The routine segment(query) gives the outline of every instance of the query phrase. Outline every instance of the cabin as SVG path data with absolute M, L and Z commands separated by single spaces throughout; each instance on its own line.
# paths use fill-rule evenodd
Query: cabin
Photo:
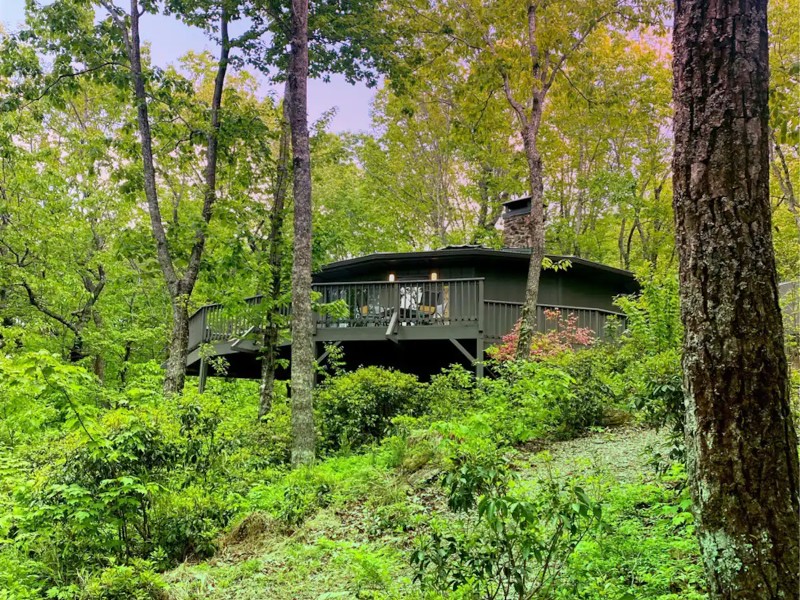
M 519 319 L 525 294 L 530 253 L 526 230 L 531 200 L 522 198 L 507 202 L 504 214 L 504 249 L 494 249 L 473 245 L 443 247 L 436 250 L 401 253 L 377 253 L 327 264 L 313 276 L 313 287 L 323 304 L 334 304 L 341 310 L 315 315 L 315 345 L 318 358 L 325 358 L 327 345 L 341 346 L 347 368 L 371 365 L 391 367 L 425 378 L 456 362 L 476 369 L 477 376 L 482 376 L 485 349 L 500 342 Z M 536 323 L 541 332 L 558 325 L 545 317 L 545 311 L 556 309 L 563 315 L 575 314 L 579 326 L 591 328 L 600 339 L 607 335 L 609 322 L 625 318 L 613 304 L 616 296 L 635 293 L 640 288 L 631 272 L 576 257 L 549 256 L 554 262 L 569 261 L 568 269 L 542 270 Z M 188 373 L 199 375 L 203 387 L 206 375 L 217 375 L 207 353 L 226 358 L 226 377 L 260 377 L 259 332 L 246 315 L 230 316 L 218 304 L 201 307 L 190 319 Z M 289 358 L 289 340 L 283 340 L 281 356 Z M 260 302 L 258 295 L 245 302 L 255 308 Z

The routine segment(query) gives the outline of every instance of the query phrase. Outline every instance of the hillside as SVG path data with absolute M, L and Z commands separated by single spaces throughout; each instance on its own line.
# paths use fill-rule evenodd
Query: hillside
M 315 509 L 298 526 L 286 528 L 264 513 L 253 513 L 245 517 L 222 538 L 220 551 L 213 559 L 204 562 L 188 561 L 164 577 L 169 584 L 168 597 L 177 600 L 211 598 L 244 600 L 257 599 L 399 598 L 422 597 L 412 582 L 413 573 L 408 560 L 415 545 L 428 533 L 432 520 L 451 518 L 439 480 L 441 471 L 432 464 L 388 466 L 386 453 L 376 452 L 364 456 L 330 460 L 316 467 L 308 477 L 317 477 L 330 485 L 331 503 Z M 691 519 L 678 504 L 675 486 L 681 477 L 658 477 L 650 464 L 654 447 L 663 444 L 663 436 L 650 429 L 624 427 L 599 430 L 574 440 L 526 445 L 508 452 L 511 468 L 518 474 L 521 489 L 547 472 L 560 479 L 578 478 L 602 500 L 608 521 L 601 552 L 598 540 L 580 546 L 574 558 L 575 564 L 598 575 L 591 585 L 606 598 L 703 598 L 697 546 L 685 523 Z M 578 583 L 575 588 L 559 590 L 558 597 L 596 597 Z M 626 595 L 628 589 L 639 589 L 634 595 Z

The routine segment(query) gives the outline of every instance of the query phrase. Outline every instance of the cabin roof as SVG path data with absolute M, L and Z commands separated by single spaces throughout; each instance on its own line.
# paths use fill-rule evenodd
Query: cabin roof
M 412 252 L 378 252 L 354 258 L 337 261 L 324 266 L 314 275 L 317 282 L 346 281 L 349 277 L 380 266 L 390 270 L 409 266 L 442 267 L 467 262 L 471 264 L 496 264 L 500 262 L 524 267 L 529 260 L 531 250 L 527 248 L 514 248 L 494 249 L 472 245 L 450 246 L 435 250 Z M 638 288 L 632 272 L 578 257 L 559 255 L 547 255 L 552 261 L 569 260 L 572 266 L 569 271 L 573 275 L 594 274 L 623 281 Z

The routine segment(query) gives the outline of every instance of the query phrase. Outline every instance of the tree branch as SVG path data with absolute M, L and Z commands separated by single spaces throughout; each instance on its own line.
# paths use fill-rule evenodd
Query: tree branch
M 205 172 L 205 187 L 204 202 L 202 210 L 202 222 L 195 235 L 196 240 L 192 248 L 186 272 L 183 278 L 186 288 L 191 289 L 199 271 L 200 262 L 206 239 L 206 227 L 210 221 L 214 204 L 217 197 L 216 181 L 218 160 L 218 151 L 220 127 L 220 116 L 225 80 L 229 61 L 230 45 L 228 29 L 228 18 L 227 10 L 223 7 L 220 18 L 221 47 L 211 107 L 211 130 L 208 135 L 207 154 L 207 162 Z
M 77 336 L 80 336 L 78 328 L 72 323 L 67 320 L 67 319 L 44 306 L 36 296 L 32 289 L 26 281 L 22 280 L 20 284 L 26 291 L 30 304 L 35 308 L 52 319 L 60 323 L 71 331 Z

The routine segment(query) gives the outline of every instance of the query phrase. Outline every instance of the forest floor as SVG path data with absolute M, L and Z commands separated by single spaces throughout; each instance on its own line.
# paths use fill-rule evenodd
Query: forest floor
M 294 530 L 282 530 L 260 513 L 251 515 L 231 530 L 215 557 L 203 563 L 185 563 L 167 575 L 170 599 L 177 600 L 202 598 L 239 600 L 276 599 L 420 598 L 407 560 L 417 536 L 426 534 L 428 518 L 447 513 L 437 471 L 423 468 L 410 475 L 400 475 L 396 469 L 380 469 L 366 456 L 347 458 L 332 468 L 340 473 L 348 470 L 352 487 L 359 490 L 319 510 Z M 518 448 L 508 457 L 522 484 L 539 477 L 545 468 L 558 477 L 577 476 L 600 482 L 605 490 L 649 483 L 655 479 L 655 471 L 649 464 L 653 446 L 663 441 L 663 434 L 649 429 L 624 427 L 596 431 L 586 436 L 568 441 L 543 443 Z

